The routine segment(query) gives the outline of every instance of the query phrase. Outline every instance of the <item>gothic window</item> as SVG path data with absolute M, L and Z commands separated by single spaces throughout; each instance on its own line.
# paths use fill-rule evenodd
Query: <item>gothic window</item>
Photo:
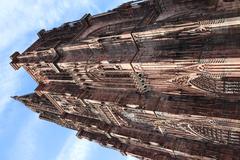
M 206 76 L 202 75 L 190 81 L 191 84 L 203 90 L 210 92 L 218 92 L 217 89 L 216 84 L 217 84 L 216 80 L 210 77 L 211 76 Z
M 193 131 L 194 131 L 205 138 L 206 139 L 214 141 L 219 143 L 228 144 L 232 144 L 239 145 L 240 143 L 240 133 L 238 132 L 226 130 L 215 128 L 206 127 L 202 126 L 190 126 Z
M 240 94 L 240 79 L 238 78 L 230 78 L 227 77 L 223 78 L 223 92 L 227 94 Z

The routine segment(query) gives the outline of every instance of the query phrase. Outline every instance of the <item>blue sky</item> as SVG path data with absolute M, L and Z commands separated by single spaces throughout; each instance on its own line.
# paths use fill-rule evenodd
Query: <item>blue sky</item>
M 32 92 L 36 87 L 36 83 L 22 69 L 16 72 L 9 65 L 9 56 L 15 51 L 23 51 L 32 43 L 37 39 L 36 33 L 42 28 L 49 29 L 58 26 L 65 22 L 80 19 L 86 13 L 90 13 L 94 14 L 106 11 L 128 0 L 39 0 L 0 0 L 0 160 L 134 160 L 130 157 L 125 157 L 116 151 L 100 147 L 99 145 L 85 140 L 78 140 L 75 136 L 75 132 L 47 122 L 40 120 L 36 114 L 29 110 L 21 104 L 10 99 L 11 95 L 20 95 Z

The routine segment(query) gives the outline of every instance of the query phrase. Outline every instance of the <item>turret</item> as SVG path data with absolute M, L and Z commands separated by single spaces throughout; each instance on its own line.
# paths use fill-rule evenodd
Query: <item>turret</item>
M 11 97 L 14 99 L 18 101 L 23 103 L 25 105 L 30 109 L 35 112 L 40 113 L 44 112 L 44 111 L 53 113 L 57 114 L 61 114 L 60 113 L 44 95 L 40 96 L 42 97 L 38 96 L 36 93 L 32 93 L 30 94 L 29 94 L 21 96 L 17 96 Z

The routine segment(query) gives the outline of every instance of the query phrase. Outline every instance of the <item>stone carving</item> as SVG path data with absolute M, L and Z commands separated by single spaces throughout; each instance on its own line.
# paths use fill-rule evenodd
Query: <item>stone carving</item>
M 240 130 L 240 50 L 239 46 L 240 36 L 240 19 L 239 15 L 240 1 L 236 0 L 139 0 L 126 3 L 105 13 L 92 16 L 87 13 L 82 19 L 72 22 L 66 23 L 59 27 L 49 31 L 41 30 L 39 34 L 39 39 L 23 53 L 15 52 L 11 57 L 11 66 L 16 70 L 22 67 L 36 80 L 39 85 L 35 92 L 29 96 L 19 96 L 14 98 L 22 102 L 35 112 L 39 113 L 41 118 L 77 131 L 78 138 L 86 138 L 118 150 L 125 154 L 131 154 L 140 159 L 165 160 L 173 159 L 196 160 L 224 160 L 228 159 L 237 160 L 240 155 L 240 140 L 239 136 Z

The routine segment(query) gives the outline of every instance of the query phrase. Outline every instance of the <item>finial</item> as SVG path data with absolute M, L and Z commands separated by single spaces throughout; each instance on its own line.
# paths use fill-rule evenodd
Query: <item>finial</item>
M 16 70 L 17 70 L 21 67 L 17 64 L 18 60 L 17 57 L 21 54 L 18 52 L 14 52 L 10 57 L 12 61 L 11 60 L 10 65 Z
M 17 100 L 18 100 L 18 96 L 11 96 L 12 99 Z

